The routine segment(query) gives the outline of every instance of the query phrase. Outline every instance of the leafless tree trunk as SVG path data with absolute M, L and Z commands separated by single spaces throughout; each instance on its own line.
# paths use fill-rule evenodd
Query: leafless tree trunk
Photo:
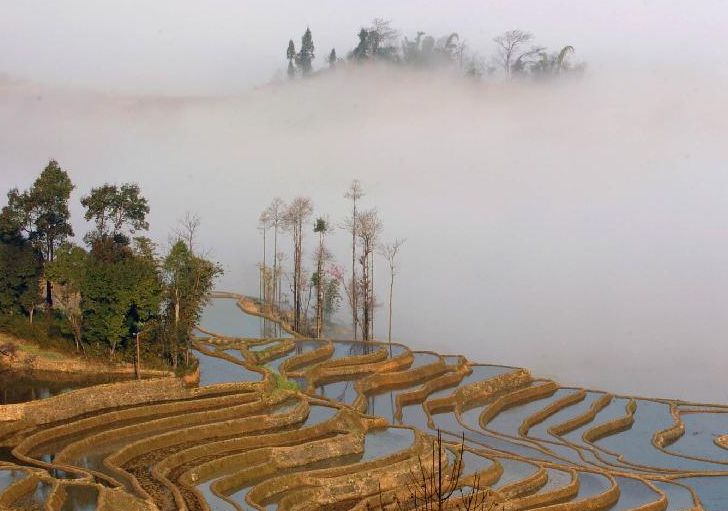
M 369 271 L 368 258 L 365 251 L 360 257 L 360 264 L 362 269 L 361 280 L 362 302 L 362 319 L 361 323 L 362 333 L 362 340 L 367 341 L 370 337 L 369 327 L 370 325 L 370 306 L 369 308 L 370 293 L 371 289 L 369 285 Z
M 394 278 L 397 273 L 396 258 L 398 254 L 399 250 L 406 240 L 404 239 L 397 239 L 393 242 L 381 245 L 380 249 L 380 253 L 386 260 L 388 264 L 390 274 L 389 291 L 389 300 L 388 307 L 389 311 L 388 322 L 388 342 L 390 346 L 390 356 L 391 354 L 392 330 L 393 292 Z
M 139 332 L 136 332 L 136 366 L 135 370 L 136 376 L 137 379 L 141 379 L 141 371 L 140 348 L 140 336 Z
M 178 227 L 176 230 L 176 234 L 178 238 L 183 240 L 187 245 L 190 253 L 194 254 L 197 234 L 201 221 L 199 215 L 193 212 L 187 211 L 184 217 L 178 221 Z
M 280 299 L 281 295 L 280 284 L 280 262 L 277 242 L 279 229 L 284 226 L 284 217 L 286 208 L 285 204 L 281 199 L 276 197 L 271 202 L 264 212 L 269 226 L 273 228 L 273 233 L 274 237 L 273 241 L 274 245 L 273 250 L 273 273 L 272 278 L 273 282 L 272 297 L 272 303 L 276 308 L 280 308 Z
M 373 249 L 369 256 L 370 262 L 370 294 L 372 302 L 371 306 L 370 317 L 370 322 L 369 331 L 373 338 L 374 336 L 374 319 L 375 315 L 374 312 L 376 305 L 375 295 L 374 288 L 374 278 L 375 274 L 374 269 L 374 251 Z
M 81 295 L 79 291 L 65 283 L 59 282 L 54 282 L 53 289 L 53 300 L 59 310 L 61 310 L 65 315 L 71 328 L 77 352 L 83 351 L 83 345 L 81 341 L 82 327 Z M 31 307 L 30 315 L 32 319 L 33 310 Z
M 352 235 L 352 264 L 351 293 L 352 301 L 351 305 L 352 313 L 353 340 L 357 341 L 358 314 L 357 293 L 356 258 L 357 222 L 357 201 L 364 196 L 363 190 L 358 180 L 354 179 L 344 197 L 352 201 L 352 214 L 349 227 Z
M 372 333 L 371 329 L 372 325 L 373 306 L 375 301 L 373 289 L 371 282 L 371 274 L 373 251 L 382 228 L 381 222 L 375 209 L 360 212 L 357 216 L 356 228 L 362 251 L 359 258 L 360 265 L 362 273 L 360 290 L 362 294 L 362 340 L 369 341 L 372 337 Z
M 266 245 L 267 231 L 270 226 L 270 218 L 268 214 L 268 210 L 266 209 L 260 214 L 259 221 L 259 225 L 258 229 L 262 232 L 263 242 L 263 257 L 260 275 L 260 291 L 259 291 L 261 303 L 267 303 L 269 294 L 267 289 L 268 285 L 267 274 L 267 260 Z
M 520 46 L 532 40 L 532 34 L 517 29 L 508 31 L 500 35 L 493 39 L 497 47 L 500 61 L 507 79 L 510 79 L 515 56 Z
M 313 208 L 310 198 L 298 197 L 293 200 L 287 209 L 285 216 L 286 226 L 292 234 L 294 249 L 294 273 L 293 282 L 294 316 L 294 330 L 298 332 L 302 326 L 302 291 L 305 285 L 302 266 L 302 259 L 303 225 L 313 213 Z
M 322 336 L 323 326 L 323 310 L 324 300 L 323 291 L 324 287 L 323 282 L 323 244 L 322 237 L 320 234 L 321 241 L 319 247 L 319 253 L 317 259 L 317 276 L 316 285 L 317 291 L 316 314 L 316 337 L 319 338 Z

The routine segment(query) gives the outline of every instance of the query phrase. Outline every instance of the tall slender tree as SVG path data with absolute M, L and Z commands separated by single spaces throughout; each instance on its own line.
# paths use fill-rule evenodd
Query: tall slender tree
M 267 264 L 266 243 L 267 233 L 271 223 L 267 208 L 260 213 L 258 228 L 262 234 L 263 244 L 263 258 L 260 267 L 260 296 L 261 302 L 269 304 L 272 303 L 272 294 L 269 289 L 271 285 L 269 275 Z
M 365 195 L 359 180 L 355 179 L 351 183 L 349 188 L 345 193 L 344 197 L 352 201 L 352 209 L 351 216 L 346 222 L 347 227 L 351 234 L 352 238 L 351 248 L 352 252 L 352 274 L 350 287 L 350 291 L 349 289 L 352 314 L 352 320 L 353 340 L 357 341 L 358 319 L 358 295 L 356 265 L 357 260 L 356 253 L 357 229 L 357 202 Z
M 329 230 L 329 224 L 327 220 L 322 217 L 318 217 L 314 224 L 314 232 L 318 234 L 319 238 L 319 242 L 316 254 L 316 271 L 314 275 L 314 282 L 316 290 L 316 306 L 315 329 L 315 334 L 318 339 L 322 336 L 324 321 L 325 298 L 326 284 L 326 277 L 324 273 L 324 266 L 328 256 L 324 242 L 325 236 Z
M 357 236 L 359 240 L 361 248 L 359 259 L 361 270 L 361 280 L 359 286 L 362 301 L 361 305 L 362 313 L 361 324 L 362 336 L 362 340 L 367 341 L 371 340 L 373 336 L 372 330 L 374 309 L 376 300 L 371 284 L 372 280 L 371 269 L 372 265 L 371 260 L 373 256 L 382 227 L 381 221 L 375 209 L 371 209 L 360 212 L 357 216 Z
M 295 70 L 294 62 L 296 58 L 296 52 L 294 43 L 292 39 L 290 39 L 288 45 L 286 55 L 288 62 L 288 66 L 287 73 L 289 78 L 292 79 L 295 77 L 296 68 Z
M 328 58 L 328 63 L 330 68 L 334 68 L 336 65 L 337 60 L 337 56 L 335 48 L 332 48 Z
M 388 316 L 388 341 L 390 348 L 390 355 L 391 353 L 392 331 L 393 296 L 393 290 L 394 282 L 397 271 L 396 258 L 402 245 L 407 240 L 403 239 L 397 239 L 392 242 L 383 244 L 380 247 L 380 253 L 386 260 L 388 264 L 390 277 L 389 285 Z
M 303 243 L 304 232 L 303 227 L 313 213 L 313 208 L 311 199 L 304 197 L 296 197 L 288 206 L 285 213 L 285 224 L 292 236 L 294 257 L 293 291 L 294 309 L 294 330 L 300 332 L 303 325 L 302 316 L 301 317 L 303 297 L 302 296 L 305 285 L 302 265 Z
M 280 283 L 281 279 L 281 274 L 280 261 L 278 249 L 278 234 L 284 223 L 284 215 L 286 208 L 285 204 L 282 199 L 275 197 L 266 210 L 269 223 L 273 230 L 273 270 L 272 274 L 273 278 L 273 302 L 276 307 L 280 307 L 281 289 Z

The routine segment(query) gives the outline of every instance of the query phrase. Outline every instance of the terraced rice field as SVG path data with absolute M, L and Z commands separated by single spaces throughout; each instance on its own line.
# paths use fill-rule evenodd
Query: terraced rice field
M 25 405 L 2 407 L 4 421 L 0 423 L 0 509 L 102 510 L 234 510 L 375 509 L 395 496 L 405 497 L 413 472 L 439 458 L 446 469 L 461 466 L 460 486 L 492 487 L 492 500 L 505 510 L 577 511 L 581 510 L 646 511 L 728 510 L 728 451 L 720 437 L 728 432 L 728 408 L 614 395 L 607 392 L 561 387 L 557 382 L 536 377 L 524 369 L 474 363 L 465 357 L 413 351 L 405 346 L 296 338 L 239 310 L 234 299 L 218 299 L 204 317 L 200 328 L 207 334 L 194 345 L 200 364 L 200 385 L 186 386 L 174 379 L 119 383 L 80 390 Z M 441 458 L 431 448 L 439 428 L 446 443 Z

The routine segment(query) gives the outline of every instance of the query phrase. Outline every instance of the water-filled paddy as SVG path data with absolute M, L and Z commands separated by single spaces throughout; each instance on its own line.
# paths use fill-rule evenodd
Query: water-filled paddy
M 715 441 L 719 436 L 728 434 L 728 413 L 682 413 L 681 418 L 685 428 L 685 434 L 666 449 L 670 452 L 691 456 L 703 457 L 728 464 L 728 450 L 716 445 Z
M 20 470 L 16 470 L 7 468 L 0 468 L 0 492 L 2 492 L 6 487 L 15 482 L 27 476 L 26 472 Z
M 531 427 L 528 434 L 530 437 L 543 439 L 554 438 L 548 431 L 549 428 L 563 423 L 586 412 L 596 400 L 603 396 L 602 392 L 586 392 L 585 398 L 577 403 L 571 405 L 560 410 L 542 422 Z
M 580 484 L 579 485 L 579 490 L 575 499 L 576 501 L 589 498 L 605 492 L 611 487 L 611 483 L 607 477 L 601 474 L 586 472 L 579 472 L 578 475 Z
M 612 509 L 612 511 L 627 511 L 649 503 L 659 499 L 660 495 L 643 482 L 635 479 L 622 477 L 615 477 L 621 492 L 620 497 L 617 503 Z
M 241 365 L 229 363 L 229 361 L 194 350 L 193 353 L 198 358 L 200 367 L 200 386 L 206 386 L 215 384 L 247 381 L 259 381 L 263 378 L 263 374 L 249 369 Z
M 202 328 L 224 336 L 247 338 L 258 338 L 267 337 L 280 338 L 291 337 L 291 335 L 282 329 L 277 323 L 252 315 L 243 313 L 237 304 L 237 300 L 229 298 L 214 298 L 205 308 L 199 323 Z
M 490 378 L 513 371 L 515 368 L 510 367 L 491 365 L 471 365 L 472 372 L 464 377 L 461 381 L 458 386 L 463 386 Z M 428 398 L 433 399 L 451 395 L 456 389 L 458 387 L 450 387 L 433 392 Z
M 560 389 L 552 395 L 541 399 L 507 409 L 503 411 L 487 424 L 487 429 L 506 434 L 510 434 L 516 432 L 526 418 L 543 408 L 564 397 L 574 392 L 566 389 Z
M 502 477 L 493 485 L 493 489 L 498 489 L 526 478 L 537 472 L 538 466 L 534 464 L 519 460 L 504 458 L 497 458 L 503 469 Z
M 558 438 L 547 430 L 585 413 L 604 393 L 587 391 L 584 399 L 564 407 L 530 428 L 527 439 L 519 436 L 519 427 L 531 417 L 565 397 L 574 396 L 580 389 L 559 387 L 555 392 L 500 409 L 483 430 L 478 419 L 493 401 L 462 412 L 459 418 L 453 410 L 433 414 L 432 419 L 446 441 L 457 445 L 464 433 L 467 448 L 490 449 L 489 456 L 496 456 L 505 471 L 495 487 L 499 489 L 533 475 L 545 461 L 556 465 L 544 469 L 548 479 L 536 492 L 545 496 L 572 483 L 570 473 L 556 466 L 594 468 L 604 473 L 578 471 L 580 486 L 575 500 L 587 501 L 608 490 L 612 484 L 606 474 L 614 468 L 648 476 L 653 472 L 629 464 L 648 465 L 674 471 L 724 469 L 720 464 L 685 459 L 656 449 L 650 441 L 655 432 L 673 425 L 668 403 L 638 400 L 632 428 L 613 432 L 591 445 L 582 438 L 587 431 L 627 414 L 628 397 L 616 397 L 589 422 Z M 284 361 L 324 345 L 322 341 L 296 340 L 295 347 L 269 360 L 266 351 L 282 349 L 286 344 L 278 338 L 253 342 L 239 341 L 197 345 L 211 354 L 194 350 L 200 364 L 200 386 L 216 393 L 215 384 L 247 381 L 279 385 L 278 378 L 263 379 L 265 370 L 279 372 Z M 135 419 L 117 417 L 109 422 L 40 443 L 35 458 L 52 463 L 61 449 L 108 429 L 119 429 L 119 436 L 102 440 L 71 459 L 71 464 L 119 477 L 105 466 L 104 460 L 131 442 L 174 431 L 179 425 L 159 423 L 139 430 L 124 431 L 120 428 L 165 417 L 162 412 Z M 379 377 L 367 381 L 366 412 L 396 423 L 397 399 L 401 394 L 414 392 L 426 400 L 442 399 L 454 406 L 458 388 L 514 372 L 517 368 L 473 363 L 472 373 L 465 375 L 459 383 L 425 396 L 422 392 L 439 373 L 416 382 L 384 384 Z M 356 465 L 400 453 L 406 456 L 416 437 L 410 429 L 378 426 L 364 435 L 363 453 L 328 457 L 281 469 L 282 475 L 328 467 L 344 467 L 356 474 Z M 390 357 L 404 354 L 408 348 L 393 344 L 391 356 L 387 346 L 334 341 L 332 360 L 341 360 L 327 369 L 342 367 L 342 373 L 315 389 L 317 394 L 351 407 L 358 402 L 357 381 L 371 372 L 370 368 L 354 369 L 355 376 L 346 376 L 349 366 L 367 362 L 359 357 L 340 361 L 384 349 Z M 719 455 L 727 453 L 714 444 L 715 437 L 726 433 L 728 414 L 683 413 L 687 434 L 668 447 L 667 451 Z M 216 300 L 206 312 L 207 329 L 229 335 L 257 339 L 266 334 L 259 318 L 243 313 L 233 300 Z M 155 451 L 151 445 L 147 449 L 157 457 L 212 442 L 226 443 L 240 433 L 227 437 L 222 430 L 208 438 L 201 430 L 233 416 L 223 412 L 230 404 L 219 406 L 219 417 L 188 416 L 184 431 L 199 430 L 201 434 L 175 447 Z M 282 435 L 318 426 L 336 416 L 340 409 L 311 403 L 307 418 L 276 419 L 281 426 L 274 430 L 253 430 L 251 434 Z M 659 495 L 644 482 L 619 475 L 620 498 L 610 511 L 624 511 L 655 501 Z M 698 491 L 708 510 L 721 509 L 728 493 L 724 478 L 684 478 Z M 92 510 L 98 499 L 98 489 L 75 483 L 67 488 L 63 509 Z M 441 360 L 448 364 L 447 372 L 461 371 L 463 359 L 456 356 L 440 357 L 432 353 L 414 352 L 412 364 L 395 371 L 413 371 Z M 674 483 L 659 482 L 654 484 L 669 496 L 668 511 L 682 511 L 693 505 L 690 491 Z M 227 475 L 221 472 L 207 480 L 195 483 L 211 509 L 225 511 L 236 508 L 212 492 L 211 485 Z M 402 408 L 402 423 L 432 434 L 422 403 Z M 493 461 L 469 451 L 464 456 L 464 474 L 491 468 Z M 244 498 L 255 485 L 266 480 L 266 476 L 236 488 L 227 498 L 246 508 Z M 289 399 L 262 412 L 260 417 L 291 412 L 304 397 Z M 46 499 L 50 487 L 45 483 L 24 497 L 26 503 Z M 331 438 L 331 434 L 313 428 L 306 438 Z M 277 494 L 261 505 L 273 511 L 282 495 Z M 9 472 L 0 469 L 0 492 L 10 479 Z M 131 492 L 130 480 L 118 479 Z M 317 359 L 308 363 L 306 370 L 321 362 Z M 337 425 L 351 410 L 331 422 Z M 542 386 L 543 380 L 536 379 L 530 386 Z M 613 451 L 614 455 L 599 451 L 591 452 L 596 448 Z M 261 372 L 249 369 L 258 363 Z M 447 451 L 452 464 L 454 453 Z M 508 455 L 522 456 L 520 461 Z
M 644 400 L 637 400 L 637 409 L 634 416 L 635 421 L 631 428 L 600 440 L 596 444 L 600 447 L 617 452 L 625 452 L 625 462 L 665 469 L 672 469 L 688 471 L 700 471 L 723 470 L 722 466 L 716 464 L 672 456 L 654 447 L 651 442 L 655 432 L 668 428 L 673 424 L 668 404 Z
M 680 479 L 679 481 L 690 486 L 698 495 L 703 505 L 705 511 L 724 511 L 728 509 L 728 476 L 719 476 L 717 477 L 699 477 Z

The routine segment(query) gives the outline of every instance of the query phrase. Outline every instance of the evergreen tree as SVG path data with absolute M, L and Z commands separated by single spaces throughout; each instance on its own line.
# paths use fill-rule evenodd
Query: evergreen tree
M 328 57 L 328 61 L 330 68 L 334 68 L 336 64 L 337 60 L 336 50 L 333 47 Z
M 309 74 L 312 70 L 312 62 L 315 57 L 314 50 L 314 45 L 310 28 L 307 27 L 306 31 L 302 37 L 301 48 L 297 56 L 297 64 L 304 76 Z
M 294 64 L 294 60 L 296 59 L 296 55 L 295 46 L 293 40 L 289 40 L 286 55 L 288 62 L 287 74 L 290 79 L 294 79 L 296 70 Z
M 367 59 L 369 55 L 368 50 L 369 42 L 368 44 L 369 33 L 365 28 L 361 28 L 361 29 L 358 35 L 359 41 L 358 45 L 354 49 L 351 54 L 354 58 L 358 60 L 362 60 Z

